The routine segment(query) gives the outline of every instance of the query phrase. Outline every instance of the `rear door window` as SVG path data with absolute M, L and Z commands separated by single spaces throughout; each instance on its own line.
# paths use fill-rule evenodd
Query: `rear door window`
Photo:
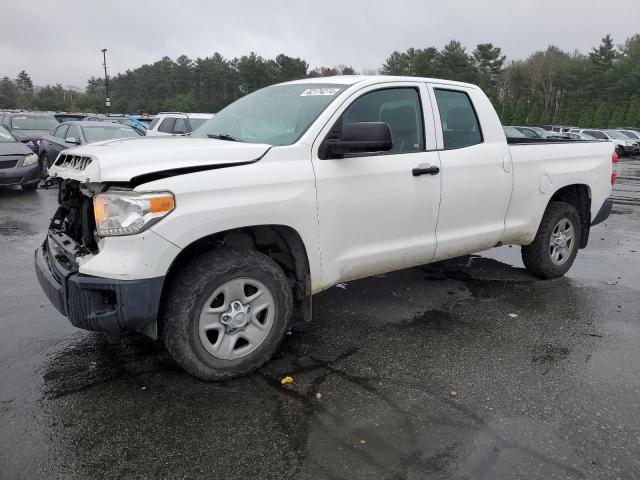
M 582 132 L 585 133 L 597 139 L 608 140 L 608 138 L 604 133 L 597 131 L 590 130 L 586 130 Z
M 176 122 L 176 118 L 168 117 L 163 120 L 158 129 L 159 132 L 167 133 L 169 134 L 173 134 L 174 132 L 174 126 Z
M 478 119 L 472 103 L 467 93 L 460 91 L 436 88 L 434 91 L 440 115 L 445 149 L 453 149 L 462 148 L 482 143 L 483 139 Z

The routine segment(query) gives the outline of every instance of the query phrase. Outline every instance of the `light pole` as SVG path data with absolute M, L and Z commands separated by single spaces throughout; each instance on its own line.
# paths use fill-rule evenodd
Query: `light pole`
M 105 104 L 107 109 L 107 116 L 109 116 L 110 112 L 110 104 L 111 104 L 109 96 L 109 87 L 107 69 L 106 59 L 106 55 L 107 49 L 105 48 L 106 49 L 102 49 L 103 57 L 103 64 L 105 75 L 106 98 L 106 100 Z

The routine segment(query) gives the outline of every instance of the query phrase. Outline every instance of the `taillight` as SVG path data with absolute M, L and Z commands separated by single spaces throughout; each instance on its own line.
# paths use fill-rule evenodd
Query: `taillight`
M 617 178 L 619 171 L 620 166 L 619 165 L 619 158 L 616 152 L 614 151 L 611 158 L 612 162 L 611 184 L 613 185 L 615 182 Z

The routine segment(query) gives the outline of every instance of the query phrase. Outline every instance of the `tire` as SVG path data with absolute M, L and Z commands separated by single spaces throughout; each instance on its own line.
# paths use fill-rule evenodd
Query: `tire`
M 160 316 L 160 334 L 167 349 L 176 362 L 189 373 L 201 379 L 219 381 L 247 374 L 257 369 L 267 362 L 277 350 L 290 326 L 293 308 L 292 290 L 282 269 L 268 256 L 251 249 L 223 249 L 206 252 L 190 261 L 178 274 L 171 283 Z M 209 329 L 209 323 L 216 325 Z M 260 310 L 264 304 L 270 305 Z
M 44 152 L 43 152 L 40 159 L 40 176 L 41 180 L 46 180 L 48 176 L 49 164 L 48 159 L 48 155 Z
M 522 247 L 521 251 L 524 264 L 527 270 L 534 275 L 543 279 L 550 279 L 559 277 L 565 274 L 573 264 L 579 248 L 581 237 L 581 225 L 578 211 L 572 205 L 562 202 L 551 202 L 546 209 L 534 241 L 529 245 Z M 570 225 L 572 232 L 572 240 L 568 241 L 567 225 Z M 564 248 L 562 244 L 562 236 L 560 232 L 564 233 Z M 553 255 L 563 250 L 563 254 Z M 552 237 L 555 241 L 552 246 Z
M 23 184 L 21 185 L 21 189 L 24 191 L 32 192 L 36 191 L 38 187 L 38 183 L 32 183 L 30 184 Z

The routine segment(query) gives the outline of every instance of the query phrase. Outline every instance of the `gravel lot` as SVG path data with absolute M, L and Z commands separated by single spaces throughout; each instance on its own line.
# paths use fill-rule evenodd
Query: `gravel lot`
M 503 247 L 486 253 L 353 282 L 315 297 L 313 323 L 298 325 L 276 358 L 255 375 L 214 385 L 192 378 L 177 368 L 165 352 L 143 337 L 127 336 L 122 341 L 75 329 L 46 301 L 33 273 L 33 251 L 42 239 L 57 199 L 54 191 L 21 192 L 17 189 L 0 189 L 0 421 L 0 478 L 65 478 L 386 479 L 463 478 L 512 479 L 640 478 L 640 160 L 626 160 L 614 194 L 616 205 L 609 220 L 593 229 L 590 242 L 567 277 L 550 281 L 537 281 L 523 270 L 518 248 Z M 284 387 L 279 382 L 284 375 L 292 375 L 294 382 Z

